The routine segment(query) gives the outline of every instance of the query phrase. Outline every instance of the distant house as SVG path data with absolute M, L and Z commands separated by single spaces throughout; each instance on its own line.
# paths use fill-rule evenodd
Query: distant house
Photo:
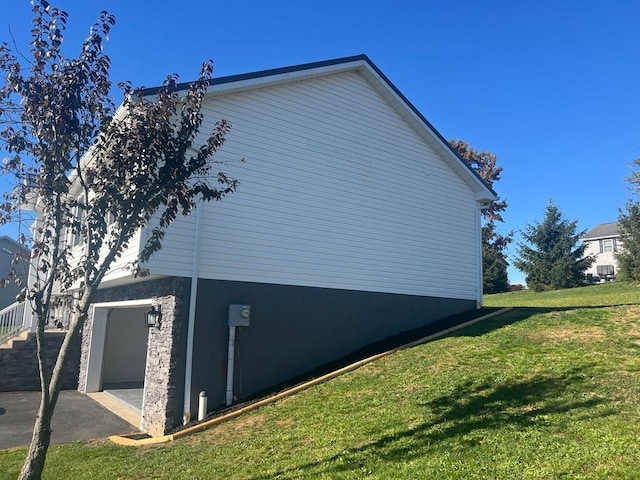
M 238 191 L 223 201 L 200 205 L 192 216 L 178 218 L 165 235 L 163 248 L 144 265 L 150 276 L 136 279 L 125 266 L 137 257 L 149 229 L 140 231 L 104 280 L 82 331 L 79 391 L 96 392 L 113 385 L 144 388 L 140 428 L 154 435 L 164 434 L 197 411 L 198 392 L 207 391 L 210 406 L 245 398 L 391 335 L 479 307 L 482 301 L 481 210 L 498 196 L 457 155 L 441 135 L 367 57 L 363 55 L 211 80 L 204 103 L 205 127 L 212 127 L 217 119 L 228 119 L 234 126 L 216 160 L 228 162 L 230 174 L 242 182 Z M 159 310 L 162 319 L 149 329 L 144 321 Z M 232 162 L 244 156 L 246 163 Z
M 586 255 L 594 257 L 595 261 L 592 265 L 585 273 L 588 281 L 607 281 L 615 278 L 617 267 L 617 263 L 615 255 L 622 246 L 620 239 L 620 228 L 618 222 L 612 222 L 599 224 L 587 232 L 585 236 L 581 239 L 587 246 Z
M 6 278 L 11 270 L 13 269 L 18 276 L 25 281 L 28 264 L 21 261 L 13 263 L 16 254 L 21 251 L 21 244 L 7 236 L 0 236 L 0 280 Z M 0 310 L 15 302 L 20 288 L 15 282 L 9 281 L 6 286 L 0 289 Z

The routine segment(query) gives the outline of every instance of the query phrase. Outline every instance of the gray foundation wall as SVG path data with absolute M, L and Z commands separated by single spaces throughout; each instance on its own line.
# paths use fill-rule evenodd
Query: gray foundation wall
M 204 390 L 208 393 L 210 409 L 220 406 L 225 401 L 228 338 L 228 308 L 230 304 L 251 304 L 251 325 L 237 330 L 234 394 L 239 400 L 349 354 L 365 346 L 401 332 L 424 326 L 443 318 L 476 308 L 474 301 L 304 287 L 199 279 L 194 338 L 190 412 L 197 412 L 198 393 Z M 171 277 L 101 290 L 96 295 L 94 303 L 103 303 L 154 298 L 154 303 L 162 306 L 162 323 L 161 328 L 149 330 L 142 426 L 144 430 L 154 435 L 166 433 L 182 423 L 190 279 Z M 86 383 L 87 363 L 93 319 L 90 314 L 83 329 L 79 379 L 80 389 Z
M 420 327 L 449 316 L 476 308 L 475 301 L 305 287 L 209 280 L 200 279 L 198 286 L 198 296 L 194 342 L 191 411 L 197 411 L 197 394 L 203 390 L 207 392 L 211 409 L 222 404 L 225 398 L 228 333 L 227 321 L 229 304 L 251 304 L 251 324 L 237 331 L 234 393 L 240 399 L 313 369 L 323 364 L 342 357 L 362 347 L 401 332 Z

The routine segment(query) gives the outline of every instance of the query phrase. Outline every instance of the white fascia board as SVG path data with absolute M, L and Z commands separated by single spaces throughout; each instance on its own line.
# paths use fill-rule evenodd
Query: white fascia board
M 499 196 L 491 194 L 492 195 L 486 195 L 485 191 L 475 192 L 474 198 L 478 204 L 487 204 L 486 206 L 488 207 L 488 204 L 492 202 L 499 200 L 500 198 Z
M 256 77 L 210 85 L 207 89 L 207 94 L 223 94 L 236 93 L 242 91 L 279 85 L 302 80 L 304 79 L 339 73 L 346 71 L 355 70 L 367 64 L 364 60 L 357 60 L 352 62 L 320 66 L 315 68 L 296 70 Z
M 150 306 L 154 303 L 152 298 L 148 298 L 146 299 L 142 299 L 121 301 L 105 302 L 96 303 L 92 304 L 92 308 L 121 308 L 144 307 Z
M 619 234 L 615 234 L 613 235 L 609 235 L 594 237 L 579 238 L 579 240 L 585 242 L 592 241 L 596 241 L 606 239 L 620 238 L 622 236 Z

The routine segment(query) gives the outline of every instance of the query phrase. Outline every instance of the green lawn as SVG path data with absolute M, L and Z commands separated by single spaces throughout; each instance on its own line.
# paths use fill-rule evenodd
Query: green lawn
M 82 443 L 51 447 L 44 479 L 291 479 L 295 478 L 462 479 L 581 479 L 640 478 L 640 287 L 618 283 L 547 293 L 519 292 L 488 297 L 486 304 L 517 306 L 512 311 L 427 344 L 400 352 L 290 398 L 203 433 L 157 447 L 117 447 L 106 442 Z M 15 478 L 26 450 L 0 451 L 0 478 Z
M 610 306 L 634 304 L 640 304 L 640 284 L 612 282 L 605 284 L 593 285 L 577 288 L 544 292 L 537 292 L 526 290 L 485 296 L 484 302 L 486 306 L 543 307 L 561 307 Z

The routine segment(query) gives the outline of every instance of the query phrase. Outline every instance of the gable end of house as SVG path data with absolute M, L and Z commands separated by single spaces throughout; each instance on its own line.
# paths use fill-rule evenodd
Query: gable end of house
M 482 180 L 475 170 L 464 162 L 450 144 L 426 118 L 389 79 L 365 54 L 351 56 L 235 75 L 213 78 L 209 82 L 208 94 L 213 95 L 222 95 L 271 86 L 349 71 L 359 71 L 369 83 L 416 132 L 426 141 L 473 190 L 477 201 L 481 204 L 487 204 L 499 198 L 496 192 Z M 143 96 L 153 96 L 163 87 L 153 87 L 140 90 L 139 94 Z M 192 82 L 184 82 L 177 85 L 177 90 L 186 90 Z

